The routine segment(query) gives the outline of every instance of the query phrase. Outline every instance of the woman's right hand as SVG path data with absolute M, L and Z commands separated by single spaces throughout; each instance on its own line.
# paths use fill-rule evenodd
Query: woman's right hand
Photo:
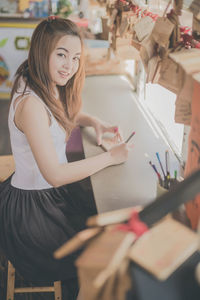
M 120 164 L 125 162 L 128 158 L 129 151 L 133 149 L 133 144 L 127 143 L 120 143 L 120 144 L 113 147 L 108 151 L 110 153 L 111 157 L 112 166 L 113 165 L 115 165 Z

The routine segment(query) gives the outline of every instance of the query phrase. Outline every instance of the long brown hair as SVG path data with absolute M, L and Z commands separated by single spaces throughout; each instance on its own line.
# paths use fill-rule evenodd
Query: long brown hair
M 60 125 L 65 128 L 67 136 L 68 138 L 75 125 L 77 115 L 80 110 L 82 101 L 81 100 L 81 93 L 85 76 L 84 65 L 83 42 L 79 28 L 71 21 L 67 19 L 49 17 L 38 24 L 32 35 L 28 59 L 21 64 L 16 73 L 16 77 L 12 88 L 11 97 L 13 97 L 14 93 L 18 91 L 20 78 L 22 77 L 25 82 L 25 88 L 23 94 L 26 92 L 26 87 L 29 86 L 44 102 L 49 108 Z M 77 36 L 80 39 L 82 48 L 79 67 L 78 70 L 68 82 L 65 86 L 58 86 L 59 96 L 61 102 L 55 101 L 52 91 L 50 74 L 49 73 L 49 58 L 59 39 L 65 35 Z

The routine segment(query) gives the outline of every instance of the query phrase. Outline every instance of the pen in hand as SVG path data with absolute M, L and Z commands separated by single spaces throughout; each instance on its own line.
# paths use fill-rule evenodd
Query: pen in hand
M 128 143 L 130 140 L 135 134 L 135 132 L 132 132 L 125 142 L 126 143 Z

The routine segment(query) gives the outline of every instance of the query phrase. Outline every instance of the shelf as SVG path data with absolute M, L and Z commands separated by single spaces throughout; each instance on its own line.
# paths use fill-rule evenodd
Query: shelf
M 190 8 L 191 13 L 192 12 L 196 19 L 198 19 L 200 22 L 200 1 L 198 0 L 194 0 L 191 4 L 189 10 Z

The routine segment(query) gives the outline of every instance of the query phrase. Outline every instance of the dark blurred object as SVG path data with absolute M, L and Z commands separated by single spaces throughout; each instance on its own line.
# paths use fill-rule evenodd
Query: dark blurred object
M 79 13 L 79 18 L 82 18 L 80 19 L 84 18 L 84 14 L 81 10 Z
M 190 300 L 200 300 L 200 287 L 197 282 L 195 278 L 195 270 L 196 266 L 200 260 L 200 254 L 197 252 L 193 255 L 165 281 L 160 281 L 155 278 L 143 269 L 137 265 L 133 263 L 131 265 L 132 291 L 130 291 L 127 297 L 127 300 Z
M 11 149 L 9 132 L 8 127 L 8 113 L 10 101 L 8 100 L 1 100 L 0 103 L 0 155 L 6 155 L 11 154 Z

